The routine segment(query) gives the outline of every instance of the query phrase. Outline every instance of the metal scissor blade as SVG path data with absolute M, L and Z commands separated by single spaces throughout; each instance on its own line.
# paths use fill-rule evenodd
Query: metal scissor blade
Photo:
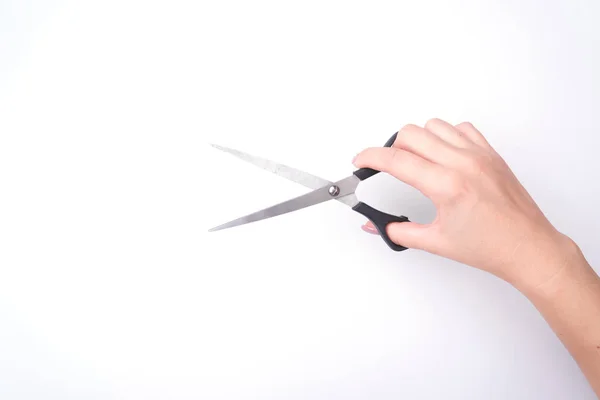
M 343 196 L 354 197 L 349 195 L 353 194 L 360 181 L 354 174 L 333 184 L 337 189 L 336 197 L 333 197 L 330 193 L 330 189 L 333 185 L 327 185 L 303 195 L 256 212 L 242 217 L 210 229 L 209 232 L 215 231 L 245 224 L 273 217 L 318 204 L 331 199 Z
M 329 185 L 334 183 L 306 172 L 260 157 L 256 156 L 234 149 L 214 144 L 211 144 L 214 148 L 230 154 L 244 161 L 282 177 L 311 189 L 317 189 Z M 347 205 L 352 206 L 356 203 L 355 199 L 350 199 L 347 197 L 337 197 L 336 200 Z

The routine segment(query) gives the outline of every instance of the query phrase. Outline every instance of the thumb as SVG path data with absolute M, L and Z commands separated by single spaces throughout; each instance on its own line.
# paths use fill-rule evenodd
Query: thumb
M 387 226 L 387 233 L 392 241 L 408 248 L 418 249 L 428 251 L 432 251 L 436 241 L 436 236 L 435 231 L 431 225 L 426 225 L 413 222 L 403 222 L 401 223 L 392 223 Z
M 424 250 L 432 248 L 435 241 L 435 236 L 433 228 L 429 225 L 425 225 L 412 222 L 403 222 L 401 223 L 393 223 L 387 226 L 387 232 L 390 238 L 396 243 L 405 247 Z M 371 221 L 367 220 L 361 227 L 362 230 L 368 233 L 378 235 L 379 233 L 377 229 Z

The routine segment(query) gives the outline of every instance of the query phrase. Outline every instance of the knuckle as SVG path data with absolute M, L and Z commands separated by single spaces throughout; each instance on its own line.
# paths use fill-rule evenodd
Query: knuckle
M 464 180 L 461 175 L 460 175 L 456 173 L 451 173 L 447 175 L 446 182 L 446 188 L 451 192 L 449 193 L 455 194 L 461 191 L 461 190 L 464 185 Z
M 468 173 L 476 175 L 480 175 L 484 171 L 486 167 L 487 160 L 480 156 L 468 156 L 463 161 L 466 169 Z
M 419 128 L 416 125 L 412 124 L 405 124 L 400 130 L 400 132 L 404 132 L 414 130 L 415 128 Z
M 459 124 L 458 125 L 459 128 L 472 130 L 476 128 L 474 126 L 471 122 L 465 121 L 466 122 L 462 122 Z
M 401 128 L 400 133 L 399 131 L 400 136 L 413 135 L 419 132 L 422 128 L 414 124 L 407 124 Z
M 454 171 L 446 174 L 445 175 L 441 183 L 440 188 L 442 193 L 441 194 L 448 199 L 455 199 L 463 197 L 469 193 L 468 184 L 467 180 L 460 174 Z
M 438 118 L 432 118 L 427 121 L 424 126 L 425 126 L 425 128 L 429 130 L 431 128 L 433 128 L 439 125 L 442 121 Z
M 485 151 L 474 151 L 471 150 L 462 152 L 457 160 L 456 168 L 465 173 L 471 176 L 478 176 L 488 172 L 493 167 L 494 161 L 493 157 Z
M 397 142 L 401 144 L 405 144 L 406 143 L 412 141 L 418 131 L 418 127 L 412 124 L 408 124 L 406 125 L 400 129 L 397 138 Z

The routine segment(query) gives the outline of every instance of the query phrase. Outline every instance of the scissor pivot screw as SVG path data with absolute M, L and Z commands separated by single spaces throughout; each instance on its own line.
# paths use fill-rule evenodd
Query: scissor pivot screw
M 328 191 L 330 195 L 334 197 L 338 195 L 340 192 L 340 188 L 338 186 L 334 185 L 331 185 Z

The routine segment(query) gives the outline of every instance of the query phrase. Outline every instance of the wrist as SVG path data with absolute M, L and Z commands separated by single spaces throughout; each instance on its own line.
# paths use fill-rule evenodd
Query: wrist
M 574 285 L 578 286 L 597 281 L 599 278 L 587 262 L 580 249 L 572 239 L 558 232 L 554 232 L 544 238 L 540 238 L 531 242 L 527 249 L 524 249 L 522 258 L 516 262 L 517 277 L 511 283 L 525 295 L 529 298 L 546 299 L 554 298 L 568 287 Z

